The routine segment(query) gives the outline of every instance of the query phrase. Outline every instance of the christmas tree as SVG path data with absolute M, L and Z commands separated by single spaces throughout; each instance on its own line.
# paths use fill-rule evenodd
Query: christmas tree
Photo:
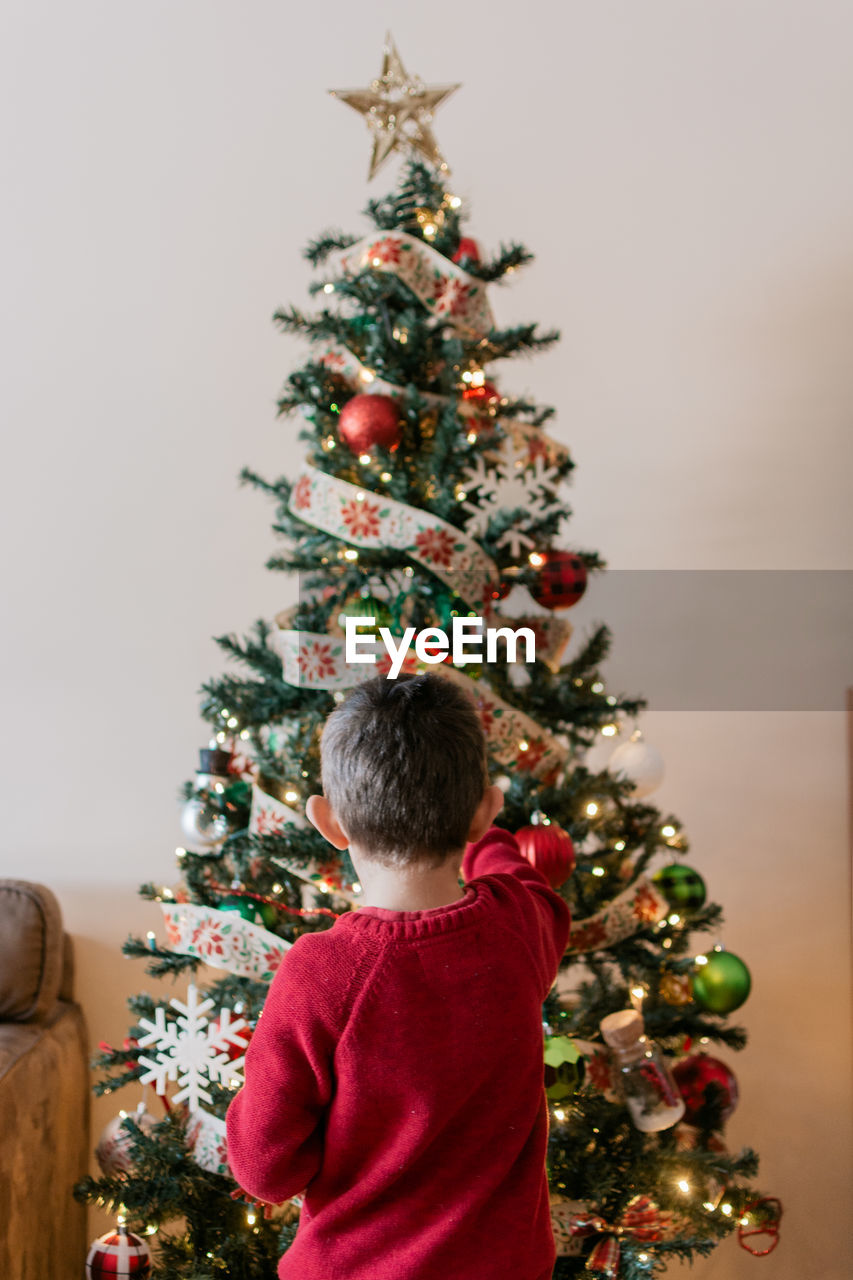
M 366 234 L 322 234 L 305 252 L 317 272 L 312 311 L 290 308 L 275 315 L 283 331 L 307 338 L 311 355 L 288 376 L 279 411 L 304 414 L 306 455 L 298 475 L 269 481 L 247 469 L 242 478 L 272 498 L 281 546 L 268 568 L 301 575 L 299 604 L 245 636 L 218 639 L 238 671 L 205 684 L 201 711 L 211 731 L 196 777 L 185 787 L 178 887 L 142 886 L 143 895 L 159 906 L 161 928 L 126 942 L 124 954 L 146 960 L 149 974 L 179 980 L 175 999 L 130 998 L 133 1025 L 122 1048 L 102 1047 L 97 1093 L 151 1087 L 159 1102 L 116 1117 L 97 1145 L 103 1176 L 80 1185 L 79 1195 L 120 1213 L 119 1231 L 92 1246 L 90 1275 L 107 1274 L 115 1253 L 125 1249 L 131 1274 L 145 1274 L 150 1239 L 156 1276 L 270 1279 L 298 1224 L 299 1204 L 254 1205 L 229 1176 L 223 1119 L 270 981 L 288 946 L 359 904 L 354 872 L 303 819 L 305 799 L 320 789 L 318 739 L 325 718 L 347 689 L 366 676 L 432 668 L 467 688 L 479 709 L 494 777 L 506 794 L 499 823 L 517 834 L 522 850 L 569 902 L 574 925 L 560 980 L 544 1007 L 543 1067 L 550 1110 L 549 1168 L 558 1278 L 591 1272 L 637 1280 L 677 1258 L 708 1252 L 729 1232 L 775 1244 L 778 1213 L 749 1183 L 758 1165 L 753 1151 L 728 1152 L 723 1128 L 738 1099 L 735 1076 L 715 1052 L 742 1049 L 745 1033 L 726 1021 L 750 992 L 748 968 L 718 943 L 699 955 L 692 934 L 718 935 L 722 915 L 686 858 L 688 842 L 679 821 L 646 801 L 663 777 L 660 758 L 635 727 L 642 700 L 608 691 L 601 669 L 611 641 L 603 624 L 574 643 L 566 612 L 603 564 L 594 552 L 562 548 L 570 512 L 561 490 L 573 467 L 567 448 L 543 430 L 554 411 L 504 391 L 501 362 L 550 347 L 559 337 L 530 323 L 499 329 L 492 316 L 488 289 L 531 260 L 525 247 L 511 242 L 488 259 L 463 231 L 463 211 L 431 129 L 432 112 L 456 86 L 429 87 L 408 75 L 389 41 L 381 74 L 368 89 L 337 94 L 365 116 L 373 132 L 372 176 L 394 152 L 406 157 L 395 192 L 368 202 Z M 601 736 L 623 739 L 603 771 L 586 762 Z

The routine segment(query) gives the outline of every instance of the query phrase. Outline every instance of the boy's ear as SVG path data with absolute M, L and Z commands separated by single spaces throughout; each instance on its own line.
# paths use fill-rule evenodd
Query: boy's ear
M 480 839 L 490 828 L 495 818 L 503 806 L 504 796 L 501 788 L 496 785 L 491 785 L 486 790 L 473 818 L 467 837 L 468 843 L 473 843 Z
M 347 849 L 349 845 L 349 838 L 340 825 L 334 812 L 327 798 L 322 795 L 313 795 L 307 799 L 306 814 L 309 820 L 327 841 L 339 850 Z

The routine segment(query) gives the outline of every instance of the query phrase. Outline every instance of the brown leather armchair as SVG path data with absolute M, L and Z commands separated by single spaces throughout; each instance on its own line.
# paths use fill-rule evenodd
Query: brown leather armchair
M 87 1171 L 89 1096 L 86 1036 L 82 1013 L 71 997 L 71 942 L 64 933 L 59 905 L 53 893 L 43 886 L 13 879 L 0 879 L 0 1277 L 7 1280 L 80 1280 L 87 1250 L 86 1209 L 73 1200 L 72 1187 Z

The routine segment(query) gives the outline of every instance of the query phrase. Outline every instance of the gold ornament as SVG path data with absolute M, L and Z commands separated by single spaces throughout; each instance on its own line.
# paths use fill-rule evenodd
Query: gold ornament
M 659 994 L 666 1003 L 676 1007 L 689 1003 L 692 998 L 692 984 L 689 974 L 677 974 L 670 971 L 662 975 L 659 985 Z
M 419 153 L 443 173 L 449 173 L 449 169 L 438 147 L 431 125 L 435 109 L 461 85 L 426 86 L 420 78 L 408 76 L 392 38 L 389 32 L 384 45 L 381 74 L 365 90 L 349 89 L 330 90 L 331 95 L 340 99 L 364 116 L 374 136 L 369 181 L 393 151 L 408 148 Z

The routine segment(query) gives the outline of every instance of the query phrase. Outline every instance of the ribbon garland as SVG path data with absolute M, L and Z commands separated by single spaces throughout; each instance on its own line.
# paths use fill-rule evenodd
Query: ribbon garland
M 494 319 L 486 294 L 485 284 L 469 274 L 423 241 L 404 232 L 395 231 L 365 238 L 334 257 L 331 262 L 345 275 L 351 277 L 368 268 L 394 275 L 405 284 L 436 319 L 454 328 L 482 339 L 494 326 Z
M 567 953 L 583 953 L 606 948 L 633 935 L 646 925 L 656 923 L 665 917 L 670 909 L 666 900 L 651 881 L 641 876 L 599 912 L 590 917 L 573 921 Z
M 538 778 L 551 778 L 568 757 L 567 749 L 552 735 L 525 714 L 502 700 L 482 681 L 474 681 L 446 662 L 431 668 L 465 689 L 476 705 L 493 759 L 500 764 L 527 772 Z M 345 690 L 386 670 L 390 662 L 346 664 L 344 639 L 325 634 L 286 629 L 275 632 L 271 641 L 283 660 L 283 677 L 287 683 L 302 687 Z M 401 669 L 407 673 L 429 668 L 409 653 Z
M 437 516 L 337 478 L 306 463 L 291 490 L 289 510 L 301 520 L 333 536 L 365 549 L 397 549 L 427 568 L 456 591 L 469 607 L 479 609 L 486 605 L 500 577 L 496 564 L 469 535 Z
M 249 833 L 260 837 L 280 835 L 289 827 L 304 829 L 306 822 L 302 814 L 283 802 L 265 792 L 254 783 L 252 791 L 252 800 L 249 823 Z M 277 866 L 315 888 L 332 890 L 339 896 L 350 902 L 354 901 L 353 883 L 343 880 L 339 863 L 336 859 L 322 860 L 313 858 L 297 860 L 275 856 L 271 859 Z
M 165 923 L 168 947 L 173 952 L 198 958 L 208 965 L 243 977 L 269 982 L 280 965 L 285 953 L 292 944 L 265 929 L 229 912 L 203 905 L 166 903 L 161 904 Z

